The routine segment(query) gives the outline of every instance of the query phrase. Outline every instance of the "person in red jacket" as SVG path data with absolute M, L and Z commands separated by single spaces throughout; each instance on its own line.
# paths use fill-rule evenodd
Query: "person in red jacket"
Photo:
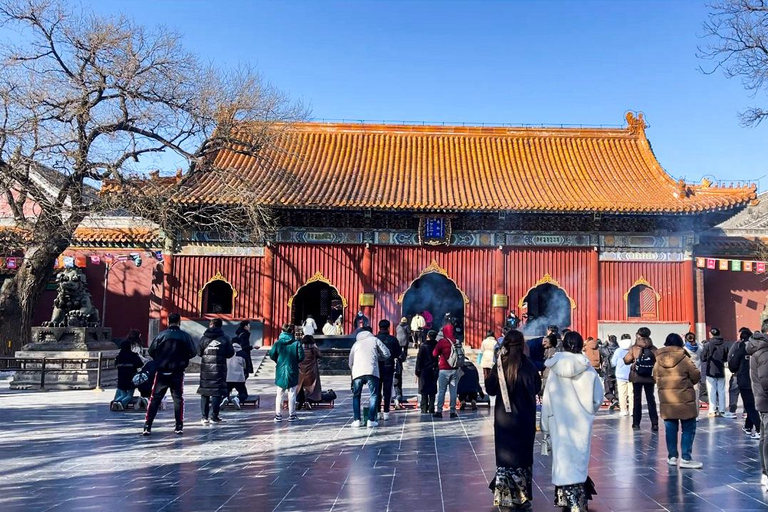
M 438 394 L 436 404 L 436 410 L 433 416 L 436 418 L 442 418 L 442 411 L 444 404 L 446 390 L 450 388 L 450 418 L 457 418 L 456 407 L 457 398 L 458 372 L 458 368 L 452 366 L 449 362 L 452 347 L 455 346 L 457 351 L 463 352 L 463 349 L 458 341 L 456 341 L 453 329 L 453 322 L 449 322 L 442 330 L 443 337 L 438 342 L 433 352 L 433 356 L 438 358 L 439 375 L 438 378 Z

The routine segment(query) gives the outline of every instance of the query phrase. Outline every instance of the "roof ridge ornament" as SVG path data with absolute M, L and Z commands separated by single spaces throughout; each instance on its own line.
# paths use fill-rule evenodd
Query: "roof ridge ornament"
M 629 131 L 633 135 L 644 135 L 645 130 L 648 126 L 645 120 L 644 113 L 642 112 L 631 111 L 627 111 L 625 115 Z

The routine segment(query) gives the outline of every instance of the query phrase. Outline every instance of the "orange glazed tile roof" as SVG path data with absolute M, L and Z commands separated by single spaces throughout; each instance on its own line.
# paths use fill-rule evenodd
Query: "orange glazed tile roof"
M 673 180 L 658 163 L 647 139 L 643 117 L 628 112 L 626 128 L 529 128 L 301 123 L 279 136 L 273 145 L 256 158 L 225 149 L 216 154 L 214 167 L 230 171 L 233 177 L 252 184 L 267 205 L 280 208 L 369 209 L 411 211 L 465 211 L 687 213 L 732 208 L 756 199 L 755 187 L 723 188 L 704 185 L 690 185 Z M 177 200 L 188 203 L 230 202 L 237 198 L 217 196 L 221 188 L 218 179 L 208 178 L 204 171 L 187 176 Z
M 99 242 L 116 243 L 150 243 L 155 242 L 161 238 L 158 229 L 144 228 L 81 228 L 76 229 L 73 240 L 77 243 L 95 243 Z

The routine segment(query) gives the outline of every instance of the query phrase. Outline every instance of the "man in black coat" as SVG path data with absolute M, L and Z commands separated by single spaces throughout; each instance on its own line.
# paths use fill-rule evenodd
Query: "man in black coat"
M 384 408 L 384 412 L 380 414 L 380 419 L 387 420 L 389 416 L 395 369 L 395 360 L 399 358 L 402 353 L 402 349 L 397 339 L 390 334 L 390 322 L 382 319 L 379 323 L 379 331 L 376 337 L 386 346 L 389 351 L 390 355 L 387 359 L 379 362 L 379 373 L 380 375 L 378 393 L 378 401 L 376 405 L 376 410 L 379 411 L 383 399 Z
M 745 433 L 752 436 L 753 439 L 758 439 L 760 431 L 760 418 L 755 406 L 755 397 L 752 391 L 750 373 L 750 357 L 747 353 L 746 348 L 747 341 L 751 338 L 752 334 L 750 330 L 742 328 L 739 334 L 739 340 L 734 344 L 729 353 L 728 364 L 730 370 L 735 378 L 739 392 L 742 398 L 744 409 L 747 415 L 743 429 Z M 752 432 L 753 426 L 756 431 Z
M 183 391 L 184 370 L 188 365 L 190 359 L 195 356 L 195 347 L 190 335 L 180 329 L 180 315 L 173 313 L 168 316 L 169 327 L 157 335 L 150 346 L 148 352 L 155 362 L 157 367 L 153 383 L 150 403 L 147 409 L 143 433 L 146 437 L 151 434 L 152 425 L 162 400 L 169 388 L 174 402 L 175 426 L 175 433 L 181 436 L 183 428 L 183 410 L 184 406 Z
M 762 473 L 761 484 L 764 490 L 768 490 L 768 320 L 764 320 L 761 327 L 761 332 L 754 333 L 747 344 L 746 352 L 750 357 L 750 375 L 753 392 L 755 396 L 755 407 L 760 414 L 761 424 L 761 434 L 759 446 Z
M 197 393 L 201 395 L 201 402 L 202 424 L 208 426 L 210 422 L 219 423 L 223 421 L 219 416 L 220 408 L 223 397 L 227 396 L 227 359 L 234 356 L 235 352 L 229 337 L 222 331 L 222 320 L 217 318 L 210 321 L 209 326 L 201 339 L 198 354 L 201 358 L 200 383 Z

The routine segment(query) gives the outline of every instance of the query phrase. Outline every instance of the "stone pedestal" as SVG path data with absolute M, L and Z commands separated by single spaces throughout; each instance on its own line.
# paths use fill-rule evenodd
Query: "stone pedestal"
M 98 355 L 102 354 L 101 387 L 115 386 L 117 375 L 114 360 L 118 352 L 118 347 L 111 340 L 111 329 L 96 327 L 36 327 L 31 330 L 34 342 L 24 346 L 15 356 L 21 368 L 15 375 L 10 385 L 12 389 L 41 389 L 44 368 L 44 390 L 62 390 L 95 389 L 99 378 L 98 365 Z

